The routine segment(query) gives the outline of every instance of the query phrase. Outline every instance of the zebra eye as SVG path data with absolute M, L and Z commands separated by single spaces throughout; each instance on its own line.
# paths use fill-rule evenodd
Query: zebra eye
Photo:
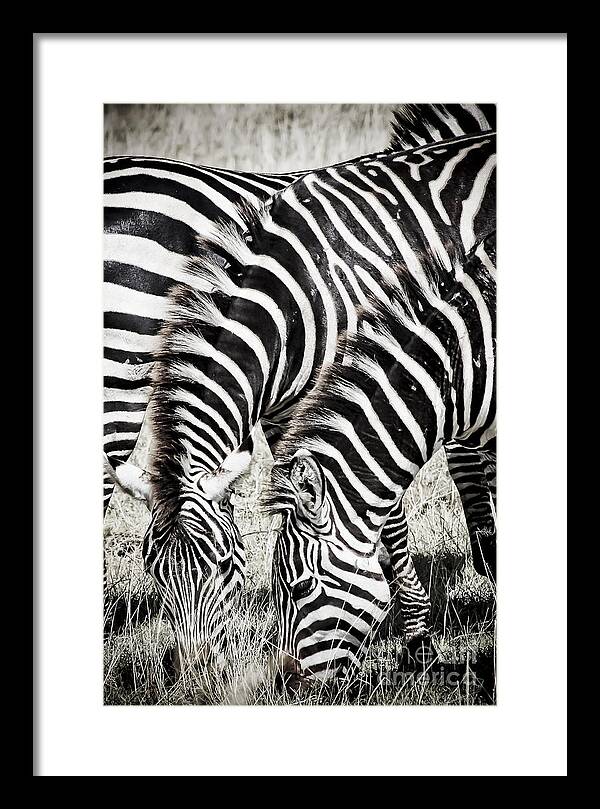
M 253 238 L 250 232 L 246 231 L 243 235 L 244 241 L 248 244 L 252 244 L 253 240 Z
M 313 587 L 314 581 L 311 577 L 310 579 L 305 579 L 295 584 L 292 589 L 292 594 L 294 598 L 298 598 L 302 597 L 306 595 L 310 592 Z

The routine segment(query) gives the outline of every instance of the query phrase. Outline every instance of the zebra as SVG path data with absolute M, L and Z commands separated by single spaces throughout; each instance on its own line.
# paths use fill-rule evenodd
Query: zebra
M 312 681 L 327 682 L 337 677 L 350 679 L 363 659 L 374 631 L 390 606 L 390 588 L 376 557 L 377 540 L 419 469 L 445 441 L 490 453 L 495 437 L 495 275 L 489 257 L 495 238 L 493 217 L 486 217 L 486 225 L 464 258 L 454 280 L 449 280 L 437 254 L 420 255 L 420 268 L 401 291 L 390 291 L 388 301 L 366 316 L 345 348 L 345 361 L 329 367 L 317 387 L 302 403 L 295 425 L 284 438 L 272 480 L 271 505 L 283 515 L 283 526 L 273 554 L 272 587 L 277 616 L 280 677 L 287 688 L 295 692 Z M 421 644 L 432 650 L 427 634 L 427 603 L 423 603 Z
M 310 271 L 296 278 L 291 268 L 302 258 L 302 246 L 290 230 L 280 228 L 276 209 L 283 203 L 286 214 L 302 201 L 295 195 L 308 193 L 303 178 L 289 186 L 292 207 L 280 191 L 259 211 L 247 207 L 239 211 L 245 222 L 242 232 L 231 223 L 218 226 L 210 238 L 200 242 L 186 274 L 186 283 L 170 290 L 170 308 L 153 359 L 151 417 L 155 446 L 148 480 L 126 463 L 111 471 L 122 486 L 148 501 L 152 516 L 144 541 L 144 562 L 161 587 L 173 625 L 183 627 L 181 646 L 188 651 L 211 640 L 211 646 L 220 650 L 225 622 L 216 608 L 240 587 L 243 577 L 243 554 L 227 500 L 227 490 L 250 463 L 253 427 L 260 421 L 269 440 L 276 442 L 324 364 L 335 360 L 338 332 L 353 329 L 357 307 L 364 307 L 380 280 L 390 282 L 396 273 L 378 263 L 369 275 L 340 279 L 338 274 L 312 264 Z M 337 187 L 358 182 L 358 191 L 370 200 L 370 163 L 379 159 L 399 159 L 399 153 L 391 152 L 324 169 L 306 178 L 324 178 Z M 471 140 L 456 138 L 449 144 L 455 151 L 472 146 Z M 421 146 L 412 157 L 420 162 L 429 158 Z M 256 251 L 264 237 L 269 241 L 268 250 Z M 357 214 L 364 219 L 354 202 L 350 203 Z M 397 519 L 405 525 L 402 512 Z

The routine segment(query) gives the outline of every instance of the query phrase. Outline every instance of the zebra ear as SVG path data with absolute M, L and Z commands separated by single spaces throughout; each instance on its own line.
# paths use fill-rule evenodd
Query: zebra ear
M 216 502 L 220 501 L 227 493 L 232 483 L 243 474 L 245 473 L 250 465 L 252 454 L 250 451 L 245 450 L 243 451 L 238 451 L 229 456 L 215 472 L 211 473 L 207 473 L 199 479 L 198 485 L 203 494 L 209 499 Z
M 289 478 L 296 495 L 300 508 L 311 517 L 317 516 L 323 504 L 326 490 L 326 481 L 321 467 L 317 460 L 308 452 L 300 449 L 293 457 L 289 473 Z
M 106 473 L 121 489 L 134 498 L 145 502 L 149 509 L 151 502 L 151 486 L 146 472 L 130 463 L 123 463 L 116 467 L 113 466 L 105 453 L 104 458 L 104 468 Z

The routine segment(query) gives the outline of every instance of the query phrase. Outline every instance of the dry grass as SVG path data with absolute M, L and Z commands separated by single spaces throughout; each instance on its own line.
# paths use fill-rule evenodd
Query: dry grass
M 351 703 L 368 704 L 467 704 L 478 701 L 477 694 L 467 694 L 464 687 L 425 685 L 410 680 L 401 686 L 382 683 L 374 685 L 368 674 L 391 671 L 402 645 L 394 633 L 374 639 L 361 673 L 358 693 L 317 691 L 297 697 L 282 696 L 275 691 L 268 667 L 275 633 L 275 618 L 269 595 L 270 559 L 275 538 L 271 516 L 260 508 L 260 493 L 269 475 L 270 460 L 266 444 L 247 475 L 237 484 L 234 513 L 247 547 L 248 575 L 244 597 L 232 614 L 229 663 L 222 677 L 205 679 L 194 673 L 172 682 L 162 661 L 174 639 L 166 622 L 161 621 L 150 578 L 142 573 L 141 541 L 149 515 L 144 505 L 116 492 L 105 521 L 105 551 L 107 584 L 105 604 L 105 701 L 111 704 L 212 704 L 219 703 L 288 704 Z M 494 594 L 487 580 L 477 575 L 467 561 L 468 536 L 458 494 L 449 476 L 443 454 L 438 454 L 421 472 L 405 498 L 409 518 L 411 547 L 420 576 L 431 592 L 437 649 L 443 660 L 464 662 L 470 654 L 492 655 L 494 642 Z M 138 462 L 143 465 L 148 449 L 146 433 L 136 452 Z
M 170 681 L 163 661 L 173 640 L 170 629 L 161 619 L 151 582 L 142 570 L 141 545 L 149 514 L 143 505 L 116 492 L 104 524 L 106 581 L 105 614 L 105 702 L 112 704 L 296 703 L 445 704 L 470 704 L 479 699 L 466 686 L 440 686 L 420 681 L 398 684 L 374 683 L 372 673 L 393 668 L 400 646 L 397 636 L 374 638 L 355 694 L 343 689 L 333 693 L 312 692 L 296 698 L 278 695 L 273 688 L 273 678 L 265 675 L 275 629 L 273 611 L 269 598 L 269 567 L 274 538 L 270 515 L 260 509 L 260 493 L 269 471 L 270 458 L 266 445 L 238 488 L 236 517 L 247 546 L 248 578 L 244 598 L 233 614 L 230 662 L 222 677 L 208 681 L 195 675 Z M 131 105 L 106 107 L 105 154 L 147 154 L 230 168 L 281 172 L 330 163 L 382 148 L 387 142 L 392 106 L 325 105 L 313 106 L 202 105 L 198 106 Z M 487 581 L 476 575 L 467 562 L 467 532 L 458 494 L 448 474 L 443 455 L 438 455 L 423 469 L 405 498 L 410 527 L 410 541 L 419 573 L 431 592 L 438 650 L 443 659 L 465 662 L 476 652 L 489 656 L 494 646 L 494 595 Z M 148 450 L 148 436 L 144 431 L 133 459 L 144 466 Z

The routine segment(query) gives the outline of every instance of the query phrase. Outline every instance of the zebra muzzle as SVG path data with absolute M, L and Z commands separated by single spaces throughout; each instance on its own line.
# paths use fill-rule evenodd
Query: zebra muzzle
M 275 687 L 278 693 L 295 694 L 311 686 L 311 681 L 302 673 L 300 665 L 298 661 L 284 653 L 275 676 Z

